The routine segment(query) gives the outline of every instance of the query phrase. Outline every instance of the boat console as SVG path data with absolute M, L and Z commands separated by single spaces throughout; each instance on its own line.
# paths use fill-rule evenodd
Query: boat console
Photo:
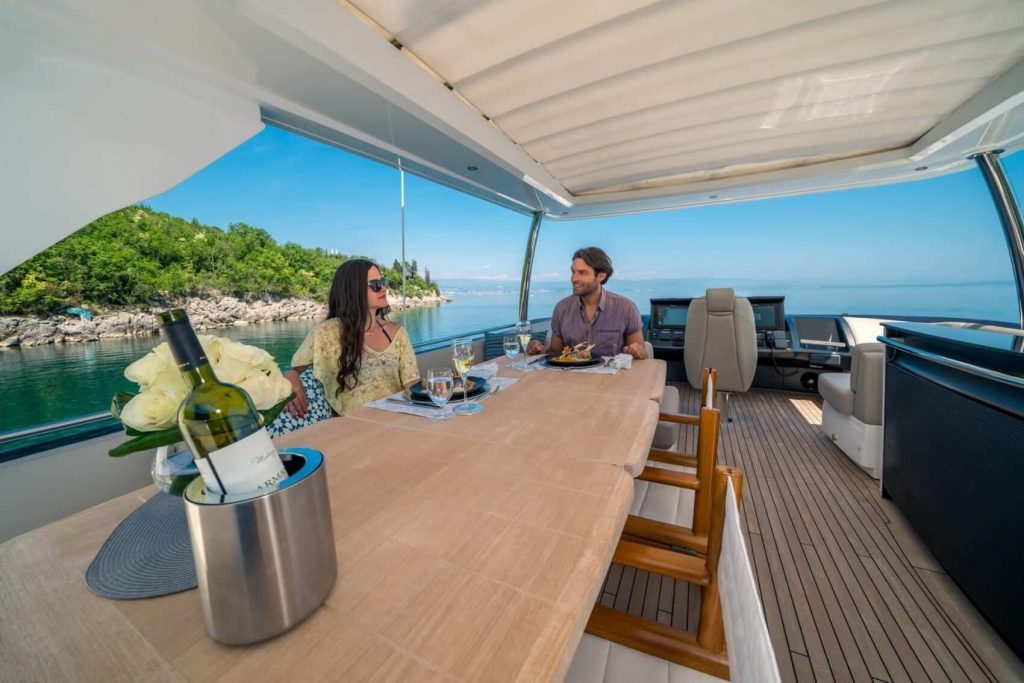
M 841 317 L 817 315 L 786 316 L 783 296 L 747 296 L 753 309 L 758 353 L 758 365 L 753 386 L 809 392 L 817 392 L 817 376 L 820 372 L 849 369 L 851 360 L 852 336 Z M 655 357 L 668 362 L 668 381 L 686 381 L 683 357 L 688 309 L 694 297 L 682 298 L 656 298 L 650 300 L 650 325 L 647 338 L 653 346 Z

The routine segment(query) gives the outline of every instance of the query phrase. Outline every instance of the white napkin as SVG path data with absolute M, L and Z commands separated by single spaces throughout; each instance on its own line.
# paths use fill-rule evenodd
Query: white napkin
M 489 379 L 495 375 L 496 375 L 499 370 L 498 362 L 492 361 L 473 366 L 468 374 L 486 379 Z
M 615 356 L 611 362 L 610 360 L 609 366 L 619 369 L 630 369 L 634 358 L 630 354 L 624 353 L 620 353 Z

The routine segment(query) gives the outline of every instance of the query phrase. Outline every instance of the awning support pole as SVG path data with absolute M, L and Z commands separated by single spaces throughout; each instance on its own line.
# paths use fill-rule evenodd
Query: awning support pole
M 544 213 L 536 210 L 533 215 L 525 253 L 520 287 L 519 304 L 519 320 L 529 320 L 528 313 L 530 283 L 534 256 L 540 228 Z
M 1002 223 L 1013 267 L 1017 292 L 1018 324 L 1024 329 L 1024 229 L 1022 225 L 1021 214 L 1011 187 L 1004 173 L 998 157 L 1004 150 L 995 150 L 971 156 L 978 165 L 986 181 Z

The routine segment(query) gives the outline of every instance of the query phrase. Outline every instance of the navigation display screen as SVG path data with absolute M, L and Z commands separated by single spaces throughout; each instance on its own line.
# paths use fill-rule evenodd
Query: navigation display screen
M 777 316 L 777 308 L 773 305 L 762 305 L 753 305 L 753 309 L 755 324 L 755 328 L 759 330 L 766 329 L 774 330 L 779 328 Z
M 666 306 L 656 308 L 655 327 L 683 328 L 686 324 L 688 310 L 688 306 Z
M 748 298 L 752 306 L 756 330 L 786 330 L 786 324 L 784 310 L 784 297 L 764 296 L 752 296 Z

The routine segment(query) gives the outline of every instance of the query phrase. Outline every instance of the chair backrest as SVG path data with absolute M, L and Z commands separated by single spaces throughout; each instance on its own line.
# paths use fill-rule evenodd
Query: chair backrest
M 865 424 L 876 425 L 882 424 L 885 353 L 885 346 L 880 343 L 862 343 L 854 346 L 851 366 L 850 387 L 854 395 L 854 416 Z
M 752 383 L 757 364 L 756 334 L 752 307 L 748 299 L 735 296 L 732 288 L 714 288 L 706 290 L 706 296 L 691 301 L 688 311 L 684 342 L 684 362 L 689 382 L 693 388 L 700 388 L 701 369 L 714 367 L 718 372 L 718 389 L 727 392 L 746 392 Z
M 781 680 L 777 662 L 772 646 L 755 579 L 740 524 L 739 493 L 729 480 L 726 498 L 722 539 L 717 572 L 719 583 L 726 644 L 728 649 L 730 679 L 737 681 L 760 681 L 774 683 Z
M 704 368 L 701 373 L 701 406 L 707 408 L 714 408 L 717 388 L 717 371 L 713 368 Z
M 710 484 L 717 462 L 717 447 L 719 439 L 721 412 L 711 407 L 702 406 L 700 410 L 698 432 L 696 477 L 703 483 L 694 493 L 694 503 L 693 518 L 691 527 L 695 536 L 707 536 L 711 522 L 712 504 L 712 488 Z

